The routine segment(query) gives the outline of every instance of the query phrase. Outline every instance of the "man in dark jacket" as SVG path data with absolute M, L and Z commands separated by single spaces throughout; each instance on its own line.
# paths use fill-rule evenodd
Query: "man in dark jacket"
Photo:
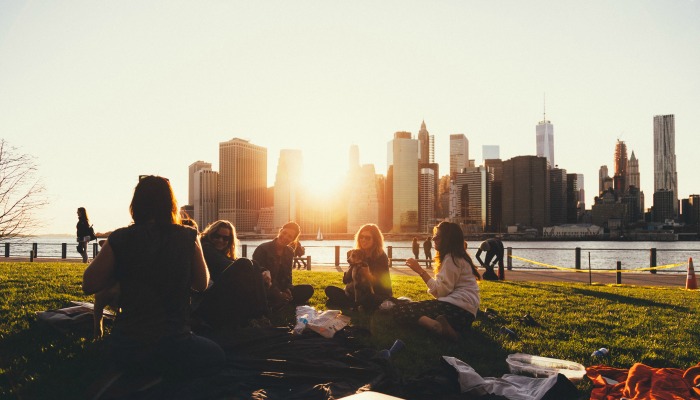
M 482 277 L 487 280 L 504 280 L 504 246 L 500 239 L 496 238 L 490 238 L 481 243 L 477 252 L 476 257 L 479 262 L 486 270 Z M 494 266 L 498 263 L 499 267 L 499 272 L 497 276 L 494 270 Z M 483 250 L 486 252 L 485 260 L 481 260 L 480 256 Z
M 297 240 L 300 234 L 300 226 L 294 222 L 288 222 L 280 229 L 276 238 L 271 241 L 263 243 L 257 247 L 252 256 L 253 260 L 261 267 L 269 271 L 271 282 L 267 292 L 268 304 L 271 309 L 278 309 L 288 304 L 305 304 L 313 294 L 313 287 L 309 285 L 292 286 L 292 272 L 294 251 L 288 246 Z

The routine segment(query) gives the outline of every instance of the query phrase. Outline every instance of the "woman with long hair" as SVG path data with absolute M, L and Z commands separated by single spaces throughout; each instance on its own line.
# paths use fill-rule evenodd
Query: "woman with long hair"
M 76 226 L 77 236 L 77 243 L 78 241 L 77 250 L 82 257 L 84 263 L 87 263 L 88 258 L 88 254 L 87 249 L 89 241 L 91 241 L 93 232 L 86 209 L 84 207 L 80 207 L 77 209 L 78 221 Z
M 253 263 L 250 259 L 239 257 L 238 250 L 239 242 L 236 234 L 236 230 L 232 223 L 226 220 L 218 220 L 208 225 L 202 232 L 201 237 L 203 252 L 207 267 L 211 275 L 212 284 L 209 290 L 193 299 L 194 315 L 198 321 L 203 323 L 214 329 L 230 326 L 234 328 L 249 324 L 253 320 L 262 319 L 261 323 L 267 323 L 268 309 L 265 290 L 266 283 L 269 279 L 269 274 Z M 203 324 L 195 328 L 204 328 Z
M 419 275 L 427 285 L 428 291 L 435 299 L 423 301 L 398 304 L 390 310 L 398 323 L 417 324 L 426 328 L 435 333 L 452 340 L 457 340 L 460 333 L 469 329 L 476 316 L 480 301 L 477 280 L 481 279 L 478 271 L 471 258 L 465 249 L 463 232 L 457 223 L 442 222 L 434 228 L 433 239 L 436 251 L 434 273 L 434 278 L 421 267 L 415 259 L 408 259 L 405 264 Z
M 351 307 L 361 305 L 368 310 L 376 309 L 382 302 L 392 296 L 392 291 L 390 271 L 388 258 L 384 250 L 384 237 L 376 224 L 365 224 L 356 232 L 354 240 L 355 240 L 354 249 L 359 249 L 364 253 L 365 261 L 369 268 L 369 273 L 366 277 L 369 281 L 375 294 L 365 297 L 365 304 L 355 304 L 355 299 L 348 296 L 345 290 L 335 286 L 328 286 L 325 290 L 329 304 L 340 307 Z M 343 276 L 343 284 L 348 285 L 353 283 L 352 273 L 348 269 Z
M 133 223 L 126 227 L 115 230 L 106 241 L 97 256 L 84 272 L 82 287 L 85 294 L 93 294 L 119 283 L 120 288 L 119 305 L 121 312 L 117 314 L 108 340 L 111 351 L 110 359 L 121 369 L 129 370 L 146 368 L 175 377 L 205 375 L 222 366 L 225 360 L 224 350 L 211 340 L 192 334 L 190 327 L 190 290 L 203 291 L 207 288 L 209 277 L 197 233 L 194 229 L 181 225 L 177 203 L 168 179 L 152 176 L 141 176 L 135 189 L 130 208 Z

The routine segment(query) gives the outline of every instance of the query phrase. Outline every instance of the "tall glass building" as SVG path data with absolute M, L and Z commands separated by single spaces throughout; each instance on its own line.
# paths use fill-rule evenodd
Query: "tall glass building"
M 393 140 L 388 142 L 388 166 L 391 179 L 391 192 L 392 232 L 419 232 L 418 209 L 418 202 L 419 198 L 418 187 L 419 178 L 418 167 L 418 140 L 412 139 L 410 132 L 395 132 Z
M 219 191 L 218 195 L 219 211 L 219 218 L 228 220 L 233 223 L 238 232 L 254 232 L 256 228 L 259 210 L 265 206 L 265 196 L 267 188 L 267 148 L 251 144 L 248 140 L 235 138 L 229 141 L 219 143 Z

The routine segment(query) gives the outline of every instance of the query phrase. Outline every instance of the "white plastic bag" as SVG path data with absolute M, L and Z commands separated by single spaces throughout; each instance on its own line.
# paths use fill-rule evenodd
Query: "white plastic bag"
M 309 320 L 308 327 L 312 330 L 327 338 L 332 338 L 336 332 L 347 326 L 350 321 L 350 317 L 341 314 L 341 310 L 327 310 L 322 313 L 312 320 Z
M 347 326 L 351 318 L 343 315 L 340 310 L 328 310 L 319 314 L 315 308 L 310 306 L 298 306 L 296 309 L 296 318 L 297 322 L 291 333 L 297 335 L 302 333 L 306 327 L 314 331 L 327 338 L 333 337 L 336 332 Z

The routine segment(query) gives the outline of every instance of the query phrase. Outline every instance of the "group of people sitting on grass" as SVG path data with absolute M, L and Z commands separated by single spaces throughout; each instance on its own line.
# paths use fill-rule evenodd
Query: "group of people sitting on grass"
M 209 225 L 199 234 L 197 228 L 183 225 L 173 191 L 168 180 L 158 176 L 141 176 L 135 188 L 130 208 L 133 223 L 112 233 L 96 257 L 84 272 L 82 288 L 86 294 L 94 294 L 120 283 L 120 309 L 108 338 L 111 358 L 119 368 L 148 364 L 171 376 L 180 377 L 209 374 L 225 365 L 225 354 L 221 347 L 207 336 L 216 330 L 251 325 L 269 325 L 268 311 L 294 312 L 294 306 L 307 303 L 314 293 L 312 285 L 292 285 L 293 247 L 298 241 L 300 227 L 291 221 L 280 229 L 276 238 L 257 247 L 250 260 L 239 256 L 235 228 L 229 221 L 219 220 Z M 443 337 L 456 340 L 470 328 L 479 307 L 479 272 L 465 248 L 462 230 L 454 223 L 442 222 L 434 228 L 432 240 L 436 251 L 432 275 L 411 258 L 405 264 L 420 276 L 435 299 L 422 301 L 397 301 L 393 296 L 388 258 L 385 252 L 382 233 L 374 223 L 362 226 L 355 235 L 355 246 L 367 267 L 356 273 L 346 272 L 343 277 L 345 289 L 333 286 L 325 288 L 329 308 L 355 308 L 374 311 L 386 300 L 396 303 L 388 311 L 397 323 L 422 326 Z M 372 286 L 367 295 L 359 300 L 348 292 L 348 287 L 360 279 Z

